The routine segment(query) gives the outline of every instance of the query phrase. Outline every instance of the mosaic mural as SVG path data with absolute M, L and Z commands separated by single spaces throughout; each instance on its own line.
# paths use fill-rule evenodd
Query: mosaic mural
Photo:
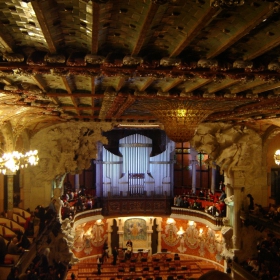
M 144 219 L 138 218 L 133 218 L 126 220 L 124 224 L 124 239 L 127 240 L 129 239 L 134 240 L 147 240 L 147 229 L 146 222 Z

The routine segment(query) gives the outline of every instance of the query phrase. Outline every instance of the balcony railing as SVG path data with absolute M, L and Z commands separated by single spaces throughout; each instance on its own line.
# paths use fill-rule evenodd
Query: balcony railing
M 204 223 L 207 225 L 209 225 L 216 230 L 219 230 L 223 225 L 223 218 L 221 217 L 215 217 L 203 211 L 199 210 L 190 209 L 188 208 L 172 207 L 171 210 L 171 216 L 177 217 L 179 218 L 183 218 L 200 222 Z
M 127 215 L 170 215 L 171 205 L 171 198 L 167 196 L 126 196 L 122 197 L 104 197 L 102 200 L 102 213 L 104 216 Z

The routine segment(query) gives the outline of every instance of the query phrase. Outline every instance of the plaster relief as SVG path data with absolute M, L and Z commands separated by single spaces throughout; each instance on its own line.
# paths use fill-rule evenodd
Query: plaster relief
M 255 178 L 255 174 L 260 170 L 262 149 L 262 141 L 260 136 L 256 132 L 241 125 L 236 126 L 220 123 L 200 124 L 197 131 L 190 144 L 197 150 L 206 152 L 209 155 L 208 164 L 212 166 L 214 162 L 220 166 L 220 170 L 225 172 L 225 174 L 228 178 L 232 178 L 233 170 L 236 166 L 246 166 L 247 171 L 246 178 L 247 181 Z

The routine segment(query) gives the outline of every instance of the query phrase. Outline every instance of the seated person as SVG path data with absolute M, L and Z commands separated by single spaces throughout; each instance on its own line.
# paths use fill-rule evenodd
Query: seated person
M 183 206 L 184 208 L 188 208 L 190 206 L 189 202 L 186 197 L 184 197 L 183 202 Z
M 211 190 L 210 189 L 208 190 L 207 199 L 212 200 L 214 200 L 215 197 Z
M 14 237 L 10 242 L 7 248 L 7 253 L 10 254 L 18 254 L 24 251 L 24 249 L 23 248 L 18 246 L 19 244 L 18 238 L 16 237 Z
M 129 239 L 126 244 L 126 248 L 127 248 L 125 255 L 126 260 L 127 259 L 130 259 L 132 254 L 132 248 L 133 244 L 131 240 Z
M 201 198 L 204 197 L 204 194 L 202 190 L 200 190 L 199 193 L 199 195 L 197 195 Z

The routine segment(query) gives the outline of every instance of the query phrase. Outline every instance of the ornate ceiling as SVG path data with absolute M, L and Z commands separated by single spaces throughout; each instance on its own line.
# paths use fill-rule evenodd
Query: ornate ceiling
M 36 132 L 42 128 L 60 122 L 78 121 L 98 122 L 106 120 L 115 124 L 162 124 L 166 128 L 174 126 L 182 114 L 198 116 L 190 120 L 196 125 L 201 122 L 216 122 L 241 123 L 256 129 L 262 134 L 270 125 L 280 126 L 280 9 L 278 1 L 269 1 L 193 0 L 48 0 L 0 0 L 0 122 L 11 121 L 14 125 Z M 191 125 L 183 122 L 182 127 Z

